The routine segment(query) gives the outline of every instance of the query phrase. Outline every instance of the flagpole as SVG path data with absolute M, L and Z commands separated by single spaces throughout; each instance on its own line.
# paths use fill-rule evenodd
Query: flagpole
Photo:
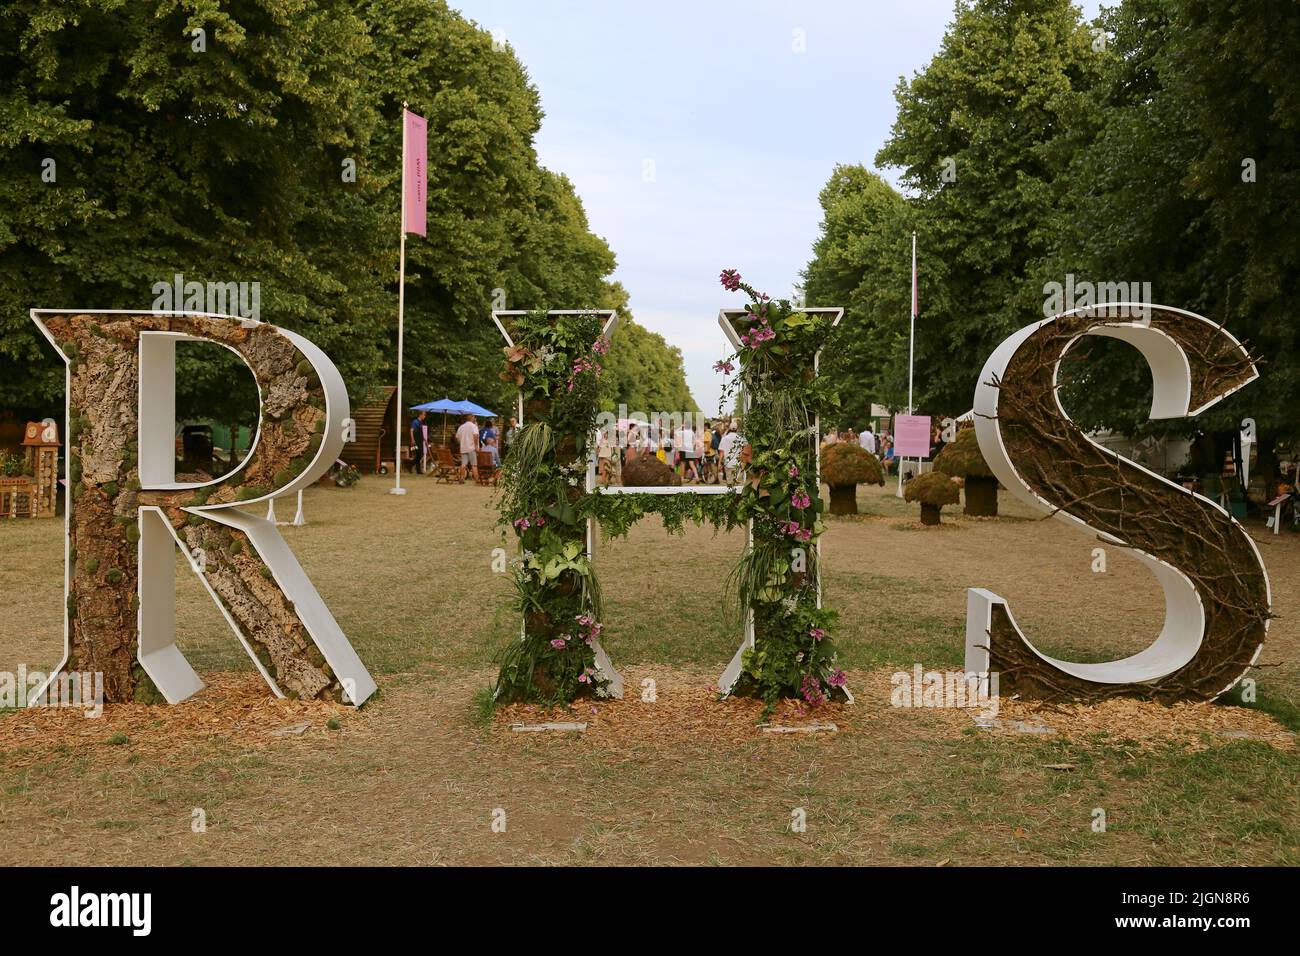
M 911 313 L 909 339 L 909 388 L 908 411 L 910 417 L 913 413 L 914 352 L 915 334 L 915 323 L 917 311 L 917 280 L 916 257 L 916 232 L 912 233 L 912 284 Z M 902 463 L 900 459 L 898 481 L 897 496 L 902 498 Z
M 916 232 L 912 233 L 912 292 L 909 349 L 909 393 L 908 414 L 913 415 L 913 385 L 914 363 L 915 323 L 917 311 L 917 280 L 916 257 Z
M 407 490 L 401 487 L 401 434 L 404 415 L 402 406 L 404 350 L 404 285 L 406 218 L 406 156 L 407 152 L 406 117 L 407 101 L 403 101 L 402 127 L 401 186 L 401 226 L 399 272 L 399 313 L 396 404 L 395 411 L 395 485 L 389 493 L 395 495 L 405 495 Z

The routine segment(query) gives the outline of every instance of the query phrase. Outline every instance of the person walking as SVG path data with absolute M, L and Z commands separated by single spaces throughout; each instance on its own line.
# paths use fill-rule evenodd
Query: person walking
M 613 443 L 610 438 L 608 428 L 599 428 L 597 434 L 598 483 L 603 486 L 610 484 L 613 468 L 612 464 L 614 450 Z
M 474 480 L 478 480 L 477 454 L 479 447 L 479 432 L 476 422 L 476 417 L 472 414 L 468 414 L 456 433 L 461 460 L 460 471 L 460 479 L 463 484 L 468 474 L 472 473 Z
M 727 484 L 732 484 L 738 476 L 740 462 L 739 457 L 743 442 L 733 426 L 728 426 L 727 430 L 720 440 L 719 451 L 724 472 L 724 479 Z
M 859 436 L 859 443 L 862 448 L 874 456 L 877 452 L 877 439 L 869 423 L 863 429 Z
M 719 450 L 720 443 L 724 433 L 724 422 L 715 420 L 710 430 L 710 437 L 713 471 L 713 483 L 721 483 L 725 482 L 725 476 L 722 456 Z
M 699 458 L 700 450 L 697 446 L 697 437 L 695 431 L 688 423 L 684 423 L 679 430 L 678 441 L 681 452 L 681 473 L 685 481 L 699 482 Z

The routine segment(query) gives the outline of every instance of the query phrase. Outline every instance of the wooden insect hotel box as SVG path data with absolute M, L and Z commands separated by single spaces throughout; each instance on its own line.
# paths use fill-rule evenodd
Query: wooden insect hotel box
M 58 451 L 60 446 L 57 424 L 51 421 L 26 423 L 22 443 L 22 474 L 0 474 L 0 515 L 11 519 L 19 517 L 53 517 L 56 513 L 58 494 Z

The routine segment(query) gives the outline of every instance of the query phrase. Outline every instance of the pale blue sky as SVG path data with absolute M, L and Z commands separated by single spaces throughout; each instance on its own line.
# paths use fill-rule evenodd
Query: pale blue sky
M 545 115 L 536 143 L 542 165 L 570 176 L 584 204 L 592 229 L 608 241 L 619 259 L 615 277 L 628 289 L 634 318 L 682 349 L 690 388 L 703 411 L 716 410 L 721 381 L 710 366 L 729 350 L 716 323 L 717 309 L 744 304 L 716 282 L 722 268 L 738 268 L 747 280 L 775 297 L 789 297 L 809 258 L 820 220 L 818 193 L 836 163 L 872 163 L 895 118 L 894 89 L 900 77 L 921 69 L 937 51 L 954 6 L 950 0 L 648 0 L 450 0 L 452 6 L 512 46 L 538 88 Z M 1096 16 L 1097 0 L 1082 3 L 1087 17 Z

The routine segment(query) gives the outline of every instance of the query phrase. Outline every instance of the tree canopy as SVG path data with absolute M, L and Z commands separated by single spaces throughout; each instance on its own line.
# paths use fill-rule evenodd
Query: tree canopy
M 1255 418 L 1264 437 L 1297 437 L 1297 342 L 1287 294 L 1300 277 L 1300 165 L 1294 149 L 1300 89 L 1300 7 L 1253 0 L 1227 5 L 1204 0 L 1128 0 L 1087 25 L 1067 0 L 979 0 L 959 3 L 936 57 L 897 88 L 898 116 L 876 163 L 899 170 L 900 193 L 864 167 L 837 167 L 822 194 L 823 226 L 804 276 L 809 301 L 844 302 L 845 407 L 875 401 L 901 407 L 905 402 L 910 230 L 919 233 L 920 315 L 917 325 L 917 407 L 924 412 L 955 415 L 969 407 L 977 373 L 994 347 L 1011 332 L 1042 317 L 1049 282 L 1150 283 L 1152 301 L 1197 312 L 1223 324 L 1261 359 L 1262 378 L 1195 421 L 1149 426 L 1150 376 L 1138 355 L 1119 342 L 1089 339 L 1064 401 L 1081 425 L 1130 431 L 1232 431 L 1246 415 Z
M 492 308 L 594 308 L 625 295 L 608 282 L 616 260 L 606 241 L 593 234 L 571 181 L 539 165 L 533 142 L 542 118 L 539 95 L 513 52 L 437 0 L 240 0 L 183 4 L 82 0 L 52 8 L 41 0 L 17 0 L 0 10 L 0 69 L 10 82 L 0 94 L 0 152 L 10 173 L 0 183 L 0 405 L 36 411 L 62 403 L 63 373 L 26 313 L 32 307 L 150 308 L 155 284 L 182 272 L 188 282 L 259 282 L 262 319 L 308 335 L 338 364 L 356 403 L 395 378 L 402 102 L 428 119 L 428 238 L 407 241 L 406 394 L 413 402 L 450 395 L 507 407 L 512 396 L 498 378 L 503 343 L 487 315 Z M 186 359 L 178 368 L 178 395 L 222 420 L 240 400 L 224 363 Z M 662 390 L 684 385 L 680 359 L 658 337 L 646 339 L 647 381 Z

